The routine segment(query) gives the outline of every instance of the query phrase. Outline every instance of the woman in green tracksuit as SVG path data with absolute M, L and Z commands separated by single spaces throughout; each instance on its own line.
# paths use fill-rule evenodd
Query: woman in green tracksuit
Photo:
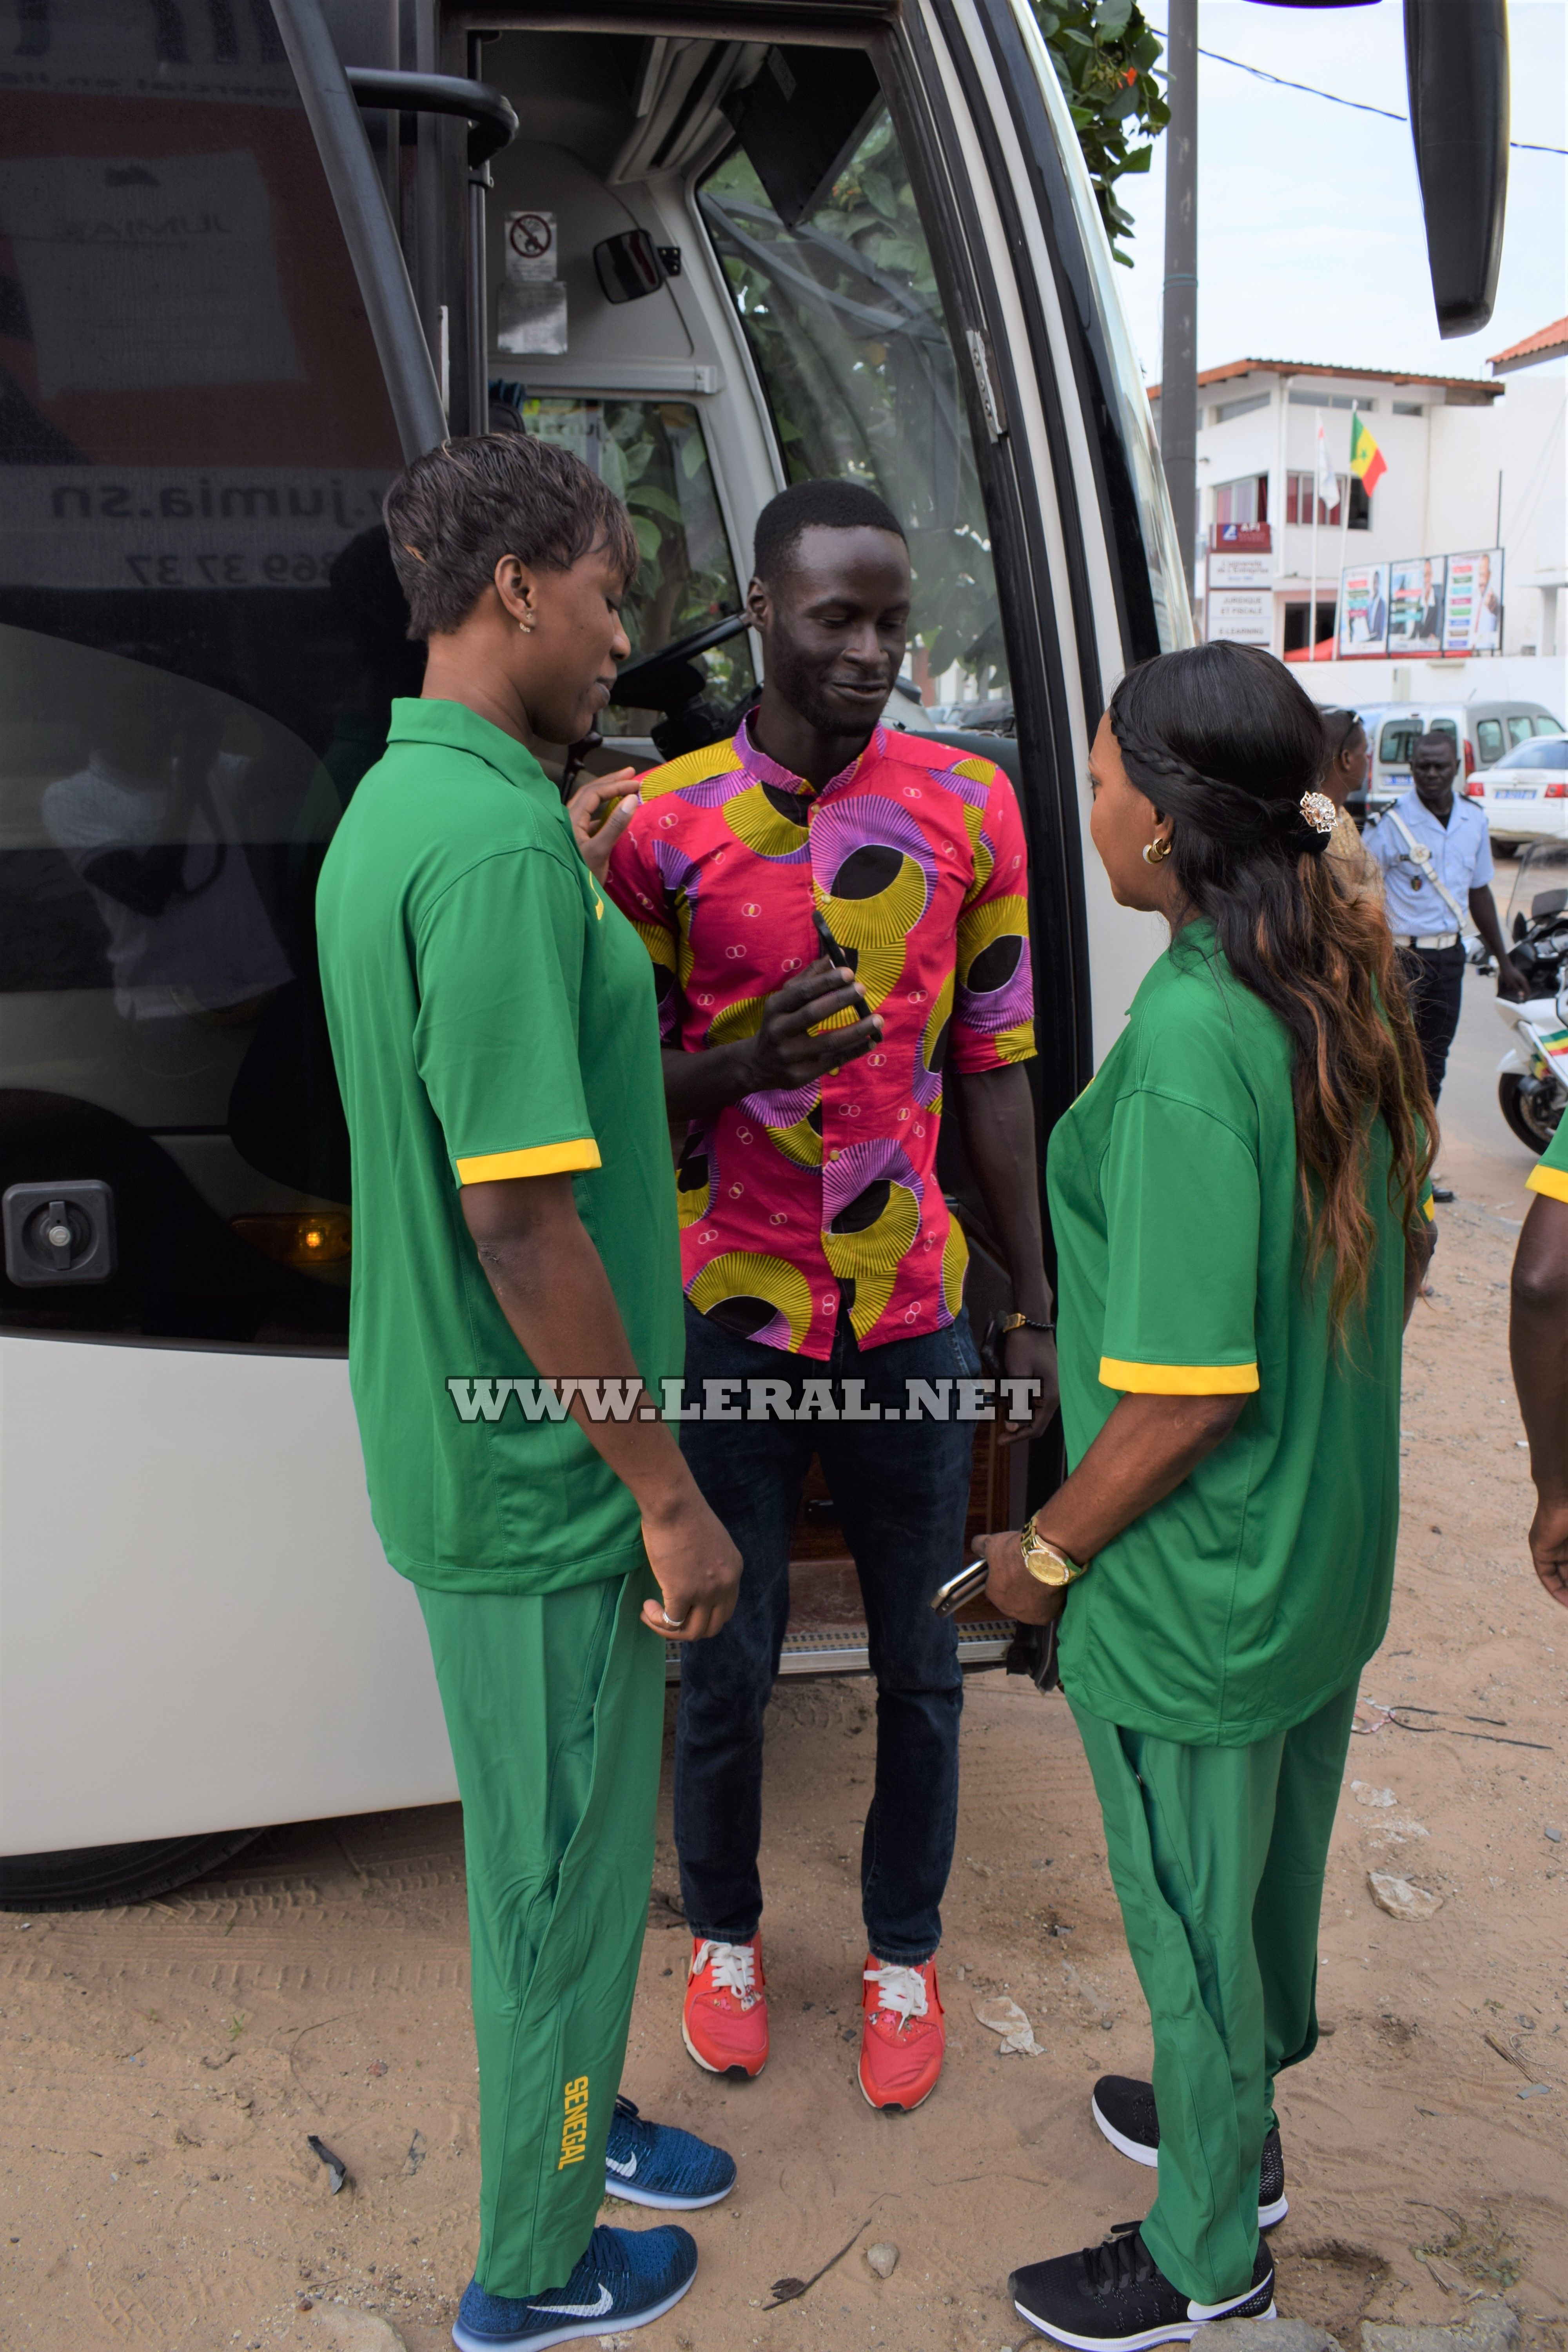
M 1206 2319 L 1272 2310 L 1272 2266 L 1260 2231 L 1287 2210 L 1272 2097 L 1276 2074 L 1314 2049 L 1316 1940 L 1323 1872 L 1361 1671 L 1386 1628 L 1398 1515 L 1398 1407 L 1403 1328 L 1426 1258 L 1430 1104 L 1382 915 L 1352 896 L 1322 855 L 1336 813 L 1320 788 L 1328 751 L 1317 709 L 1272 656 L 1219 643 L 1160 657 L 1122 679 L 1091 751 L 1092 835 L 1118 901 L 1164 916 L 1172 943 L 1141 985 L 1124 1034 L 1051 1138 L 1047 1184 L 1057 1248 L 1063 1416 L 1071 1476 L 1022 1532 L 992 1539 L 989 1591 L 1011 1614 L 1040 1621 L 1064 1607 L 1060 1666 L 1102 1806 L 1110 1865 L 1153 2027 L 1153 2084 L 1107 2077 L 1095 2088 L 1094 2119 L 1121 2151 L 1158 2168 L 1158 2195 L 1140 2230 L 1017 2271 L 1010 2283 L 1020 2315 L 1079 2352 L 1189 2338 Z

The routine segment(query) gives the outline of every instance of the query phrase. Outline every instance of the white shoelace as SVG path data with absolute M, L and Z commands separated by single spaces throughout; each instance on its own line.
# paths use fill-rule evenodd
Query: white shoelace
M 704 1939 L 698 1948 L 692 1960 L 690 1972 L 693 1977 L 700 1973 L 705 1965 L 711 1965 L 714 1990 L 732 1992 L 748 2003 L 755 1995 L 755 1958 L 752 1946 Z
M 921 1969 L 896 1964 L 883 1964 L 864 1969 L 865 1981 L 879 1986 L 877 2009 L 895 2014 L 902 2023 L 911 2018 L 924 2018 L 928 2010 L 926 1985 Z

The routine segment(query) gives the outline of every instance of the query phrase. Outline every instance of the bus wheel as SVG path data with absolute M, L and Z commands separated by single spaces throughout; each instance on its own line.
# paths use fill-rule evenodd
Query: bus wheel
M 0 1910 L 42 1912 L 110 1908 L 158 1896 L 183 1886 L 231 1858 L 261 1833 L 256 1829 L 0 1857 Z

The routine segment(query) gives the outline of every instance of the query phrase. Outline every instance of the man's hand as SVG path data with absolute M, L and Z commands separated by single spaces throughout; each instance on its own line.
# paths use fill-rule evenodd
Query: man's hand
M 1030 1575 L 1024 1565 L 1020 1530 L 1011 1530 L 979 1538 L 977 1549 L 987 1562 L 988 1573 L 985 1593 L 1003 1614 L 1020 1623 L 1045 1624 L 1061 1617 L 1070 1587 L 1047 1587 Z
M 732 1541 L 693 1483 L 664 1507 L 643 1512 L 642 1533 L 648 1559 L 663 1598 L 663 1609 L 651 1600 L 643 1604 L 643 1622 L 666 1640 L 696 1641 L 716 1634 L 733 1613 L 739 1590 L 742 1561 Z
M 1560 1605 L 1568 1608 L 1568 1496 L 1540 1501 L 1528 1535 L 1534 1569 L 1546 1593 Z
M 604 882 L 614 846 L 639 804 L 637 790 L 637 770 L 628 768 L 586 781 L 576 789 L 567 805 L 567 813 L 583 858 L 597 881 Z
M 796 1089 L 862 1055 L 880 1041 L 884 1026 L 879 1013 L 867 1013 L 854 1023 L 815 1036 L 809 1033 L 846 1007 L 864 1004 L 865 999 L 852 971 L 821 956 L 766 1000 L 761 1026 L 745 1049 L 748 1076 L 743 1093 Z
M 1003 1447 L 1031 1441 L 1042 1435 L 1057 1412 L 1059 1401 L 1059 1377 L 1055 1334 L 1020 1328 L 1006 1334 L 1003 1342 L 1003 1370 L 1008 1378 L 1037 1380 L 1041 1384 L 1040 1393 L 1030 1418 L 1026 1423 L 1007 1422 L 999 1441 Z
M 1496 955 L 1498 995 L 1518 1002 L 1527 998 L 1530 992 L 1530 983 L 1519 966 L 1509 953 L 1503 952 Z
M 1484 884 L 1472 888 L 1468 894 L 1468 909 L 1483 943 L 1496 962 L 1499 995 L 1516 1000 L 1529 995 L 1529 983 L 1508 950 L 1491 887 Z

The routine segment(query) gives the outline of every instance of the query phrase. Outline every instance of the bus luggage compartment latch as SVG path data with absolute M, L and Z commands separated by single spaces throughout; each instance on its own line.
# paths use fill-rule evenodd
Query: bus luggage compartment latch
M 100 1282 L 113 1275 L 117 1264 L 112 1188 L 101 1180 L 88 1179 L 49 1183 L 15 1183 L 0 1198 L 0 1219 L 3 1223 L 5 1274 L 10 1281 L 21 1286 Z

